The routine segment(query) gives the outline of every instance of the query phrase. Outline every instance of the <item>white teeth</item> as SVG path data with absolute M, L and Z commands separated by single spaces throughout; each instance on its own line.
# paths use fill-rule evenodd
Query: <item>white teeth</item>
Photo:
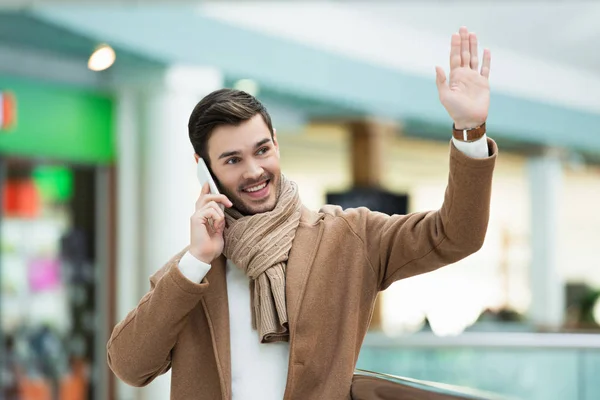
M 245 191 L 248 192 L 255 192 L 260 190 L 267 186 L 267 182 L 265 182 L 262 184 L 261 185 L 246 189 Z

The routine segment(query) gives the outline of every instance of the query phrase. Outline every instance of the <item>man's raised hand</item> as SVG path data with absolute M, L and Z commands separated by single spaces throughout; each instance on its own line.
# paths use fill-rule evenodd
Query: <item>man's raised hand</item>
M 447 80 L 443 68 L 436 66 L 436 81 L 440 100 L 454 122 L 457 129 L 468 129 L 477 127 L 486 121 L 488 114 L 490 99 L 489 79 L 491 56 L 490 51 L 485 48 L 480 70 L 477 47 L 477 38 L 474 33 L 470 33 L 466 27 L 461 27 L 458 33 L 453 34 L 451 40 L 450 63 L 450 71 L 449 80 Z

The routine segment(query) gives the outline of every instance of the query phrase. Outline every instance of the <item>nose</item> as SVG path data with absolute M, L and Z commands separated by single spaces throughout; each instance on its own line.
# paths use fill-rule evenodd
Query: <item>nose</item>
M 244 179 L 251 180 L 257 180 L 263 175 L 264 171 L 264 170 L 260 164 L 256 162 L 250 162 L 249 164 L 248 162 L 248 167 L 244 175 Z

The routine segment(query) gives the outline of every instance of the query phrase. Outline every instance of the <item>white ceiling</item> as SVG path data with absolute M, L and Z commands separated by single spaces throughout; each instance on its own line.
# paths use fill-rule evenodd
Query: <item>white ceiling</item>
M 438 3 L 433 2 L 416 5 L 406 2 L 390 2 L 352 5 L 366 15 L 372 16 L 388 24 L 402 24 L 435 34 L 446 35 L 464 23 L 473 27 L 480 37 L 490 44 L 533 56 L 551 63 L 558 63 L 588 70 L 600 76 L 600 1 L 576 1 L 566 2 L 552 1 L 511 1 L 480 3 L 469 1 Z
M 434 65 L 448 66 L 449 37 L 463 25 L 477 33 L 481 44 L 492 51 L 491 88 L 496 92 L 562 106 L 600 113 L 600 10 L 600 1 L 532 0 L 513 1 L 431 0 L 358 0 L 320 1 L 288 0 L 284 1 L 220 0 L 182 0 L 172 5 L 197 4 L 197 12 L 213 19 L 269 34 L 365 62 L 434 79 Z M 28 7 L 80 4 L 77 0 L 1 0 L 0 6 Z M 87 0 L 86 4 L 104 4 L 108 7 L 127 7 L 131 10 L 167 3 L 167 0 L 124 0 L 102 3 L 98 0 Z
M 212 18 L 342 54 L 360 60 L 433 78 L 434 65 L 446 66 L 450 35 L 463 25 L 477 33 L 482 47 L 490 48 L 492 52 L 492 85 L 495 90 L 539 101 L 558 104 L 600 113 L 600 2 L 549 0 L 545 1 L 497 2 L 449 1 L 443 2 L 423 1 L 419 2 L 397 1 L 326 1 L 316 2 L 294 1 L 279 2 L 267 1 L 203 1 L 197 11 Z
M 466 25 L 478 33 L 481 39 L 492 48 L 496 47 L 508 49 L 552 63 L 557 63 L 586 70 L 600 77 L 600 0 L 490 0 L 477 2 L 470 0 L 391 0 L 321 1 L 287 0 L 283 1 L 221 0 L 181 0 L 173 4 L 199 4 L 202 12 L 220 19 L 242 22 L 261 30 L 270 29 L 264 26 L 269 16 L 276 12 L 280 20 L 283 14 L 287 20 L 302 18 L 307 28 L 313 24 L 329 19 L 343 18 L 344 13 L 358 13 L 366 21 L 381 28 L 392 28 L 415 29 L 426 35 L 447 37 L 461 25 Z M 23 8 L 41 6 L 64 6 L 70 4 L 81 4 L 80 0 L 0 0 L 0 8 Z M 88 0 L 84 3 L 92 5 L 105 4 L 109 6 L 133 6 L 140 7 L 171 3 L 165 0 L 126 0 L 112 1 Z M 246 18 L 239 16 L 246 13 Z

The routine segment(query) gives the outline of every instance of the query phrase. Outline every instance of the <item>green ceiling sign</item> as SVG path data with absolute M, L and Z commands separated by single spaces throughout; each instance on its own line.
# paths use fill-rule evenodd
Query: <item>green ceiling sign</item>
M 19 78 L 0 76 L 0 93 L 5 93 L 12 103 L 4 105 L 4 110 L 10 110 L 12 119 L 11 124 L 0 131 L 0 154 L 11 155 L 87 163 L 108 163 L 114 159 L 113 110 L 113 102 L 110 96 L 87 90 L 67 86 L 27 80 Z

